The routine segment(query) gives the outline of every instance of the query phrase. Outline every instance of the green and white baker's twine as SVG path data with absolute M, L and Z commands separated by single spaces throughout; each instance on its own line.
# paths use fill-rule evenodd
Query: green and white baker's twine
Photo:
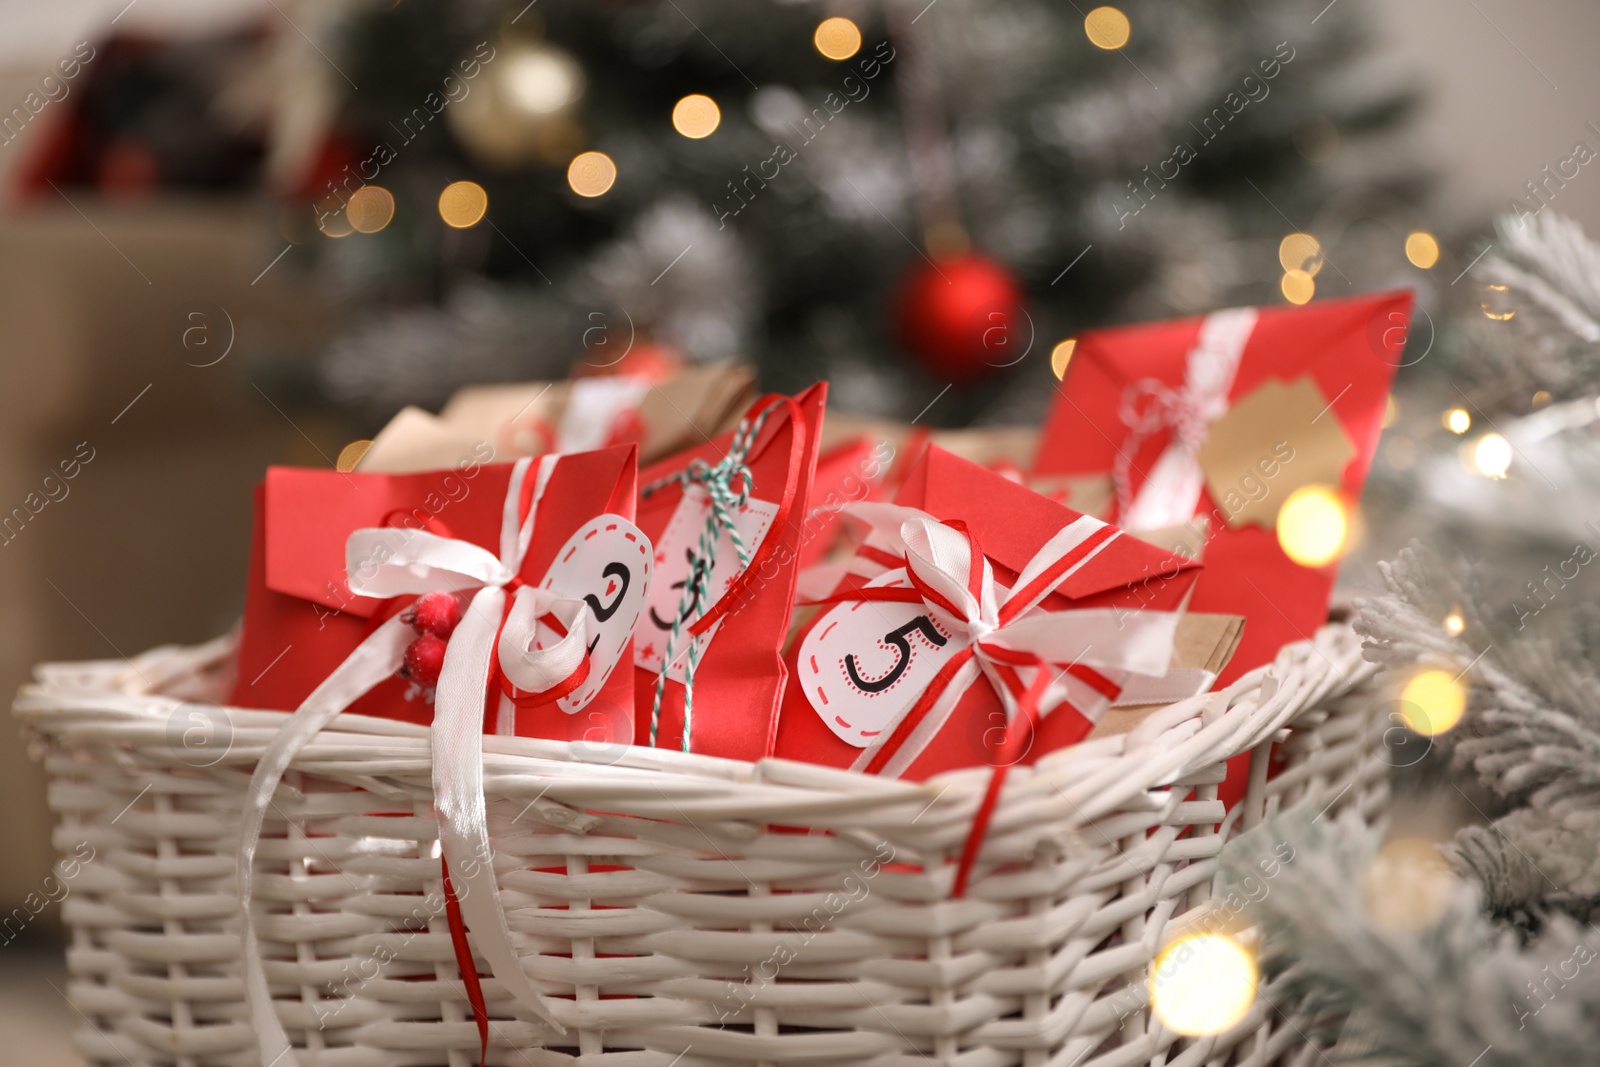
M 750 448 L 771 411 L 782 402 L 771 404 L 752 417 L 742 419 L 735 431 L 728 453 L 714 466 L 695 458 L 681 473 L 648 485 L 642 491 L 646 496 L 671 484 L 681 485 L 686 492 L 694 483 L 705 487 L 711 505 L 698 540 L 700 566 L 692 567 L 672 622 L 655 691 L 650 726 L 650 745 L 655 746 L 668 671 L 674 660 L 690 604 L 699 605 L 701 616 L 710 607 L 709 586 L 720 532 L 726 531 L 744 569 L 750 565 L 751 553 L 734 524 L 733 513 L 747 505 L 753 478 L 746 462 Z M 686 652 L 681 751 L 690 752 L 694 677 L 700 652 L 700 642 L 691 641 Z

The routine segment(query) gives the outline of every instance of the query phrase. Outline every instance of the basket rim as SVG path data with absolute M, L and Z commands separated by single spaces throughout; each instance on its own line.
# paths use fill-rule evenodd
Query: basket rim
M 1359 640 L 1346 623 L 1329 623 L 1311 639 L 1286 645 L 1272 663 L 1252 670 L 1224 690 L 1179 701 L 1149 715 L 1128 732 L 1097 737 L 1043 756 L 1034 765 L 1011 768 L 1005 792 L 1007 803 L 1058 794 L 1084 824 L 1135 799 L 1140 794 L 1181 780 L 1269 740 L 1300 713 L 1360 686 L 1377 670 L 1361 657 Z M 659 792 L 683 813 L 682 802 L 709 811 L 734 805 L 741 818 L 757 819 L 780 811 L 801 817 L 869 808 L 970 807 L 987 784 L 992 768 L 981 766 L 942 773 L 918 783 L 772 757 L 753 762 L 640 746 L 610 746 L 598 755 L 580 743 L 486 734 L 483 743 L 486 787 L 542 779 L 553 800 L 592 804 L 605 793 Z M 41 664 L 18 693 L 13 712 L 32 729 L 61 743 L 88 742 L 130 744 L 160 762 L 162 748 L 180 768 L 170 731 L 179 709 L 207 709 L 228 732 L 228 749 L 209 770 L 247 774 L 289 713 L 186 698 L 171 691 L 225 664 L 237 640 L 232 634 L 195 646 L 162 645 L 130 659 Z M 348 778 L 428 778 L 430 765 L 429 727 L 344 712 L 305 747 L 295 761 L 299 769 Z

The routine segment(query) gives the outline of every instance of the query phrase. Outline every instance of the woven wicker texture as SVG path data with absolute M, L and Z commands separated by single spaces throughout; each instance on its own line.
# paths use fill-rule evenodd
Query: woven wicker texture
M 1304 1039 L 1263 1000 L 1228 1034 L 1183 1039 L 1160 1026 L 1146 1006 L 1149 966 L 1164 942 L 1209 899 L 1217 854 L 1226 835 L 1280 807 L 1355 808 L 1378 819 L 1388 799 L 1370 672 L 1349 629 L 1332 625 L 1227 691 L 1164 708 L 1127 734 L 1095 739 L 1012 772 L 966 899 L 949 899 L 957 856 L 988 774 L 982 769 L 911 784 L 780 761 L 740 764 L 668 751 L 485 737 L 485 779 L 496 870 L 525 972 L 556 1002 L 565 1035 L 524 1015 L 484 968 L 493 1065 L 649 1067 L 743 1064 L 1181 1065 L 1286 1063 Z M 257 1064 L 239 976 L 238 903 L 234 875 L 239 798 L 282 715 L 214 706 L 230 648 L 219 642 L 196 649 L 158 649 L 135 660 L 44 667 L 15 707 L 47 764 L 62 853 L 91 847 L 62 909 L 71 931 L 69 995 L 85 1020 L 76 1040 L 93 1064 Z M 306 1066 L 474 1065 L 479 1041 L 445 922 L 425 729 L 345 715 L 301 752 L 274 801 L 255 874 L 256 923 L 280 1015 Z M 1256 776 L 1245 802 L 1226 817 L 1216 792 L 1228 756 L 1277 745 L 1280 773 Z

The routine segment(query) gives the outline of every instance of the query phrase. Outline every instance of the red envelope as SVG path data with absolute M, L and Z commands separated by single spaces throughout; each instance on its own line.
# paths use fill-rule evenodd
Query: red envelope
M 768 756 L 785 677 L 781 651 L 790 623 L 806 506 L 813 489 L 827 384 L 818 383 L 794 399 L 799 411 L 798 427 L 779 405 L 758 433 L 747 464 L 752 476 L 751 504 L 735 521 L 749 550 L 754 554 L 772 525 L 780 524 L 771 553 L 741 587 L 733 584 L 743 573 L 727 535 L 722 536 L 710 574 L 710 594 L 720 602 L 731 594 L 736 598 L 704 647 L 695 672 L 690 733 L 692 752 L 751 761 Z M 675 614 L 683 619 L 679 653 L 689 642 L 687 627 L 717 605 L 683 604 L 683 591 L 697 562 L 698 538 L 704 523 L 703 497 L 674 483 L 640 496 L 637 523 L 657 548 L 650 603 L 635 632 L 634 698 L 638 716 L 635 732 L 639 744 L 647 744 L 660 666 Z M 725 456 L 734 435 L 727 433 L 642 471 L 639 484 L 646 488 L 682 474 L 694 460 L 715 464 Z M 669 674 L 655 743 L 659 747 L 680 748 L 684 726 L 684 685 Z M 785 516 L 779 507 L 791 474 L 796 478 L 792 506 Z
M 256 491 L 256 517 L 237 677 L 229 702 L 245 707 L 292 710 L 358 646 L 376 621 L 394 610 L 388 601 L 353 595 L 346 581 L 346 541 L 355 529 L 392 525 L 444 524 L 451 536 L 497 552 L 512 465 L 466 461 L 453 469 L 409 474 L 381 474 L 273 467 Z M 590 521 L 607 512 L 631 519 L 636 495 L 636 447 L 630 445 L 562 456 L 550 475 L 519 576 L 533 585 L 545 579 L 558 552 Z M 515 731 L 525 736 L 594 740 L 602 719 L 608 744 L 631 738 L 632 683 L 631 649 L 624 647 L 621 660 L 588 706 L 592 714 L 566 714 L 552 704 L 516 711 Z M 434 710 L 408 682 L 396 677 L 379 685 L 351 705 L 351 712 L 427 724 Z M 617 573 L 593 577 L 594 589 L 560 589 L 573 595 L 593 594 L 601 610 L 616 603 Z M 490 702 L 485 730 L 495 732 L 497 702 Z
M 1047 541 L 1082 516 L 1001 475 L 933 446 L 910 471 L 894 503 L 920 509 L 940 520 L 963 520 L 993 567 L 996 582 L 1009 587 Z M 1062 581 L 1040 606 L 1049 612 L 1091 608 L 1167 612 L 1180 609 L 1200 566 L 1124 534 L 1114 538 Z M 979 679 L 963 694 L 950 717 L 900 775 L 918 781 L 939 772 L 989 763 L 1004 731 L 1004 708 L 988 682 Z M 803 689 L 807 672 L 798 660 L 806 636 L 828 617 L 826 613 L 813 620 L 792 647 L 788 659 L 789 673 L 774 755 L 837 767 L 851 767 L 865 748 L 845 742 L 823 718 L 822 698 L 814 702 Z M 1045 753 L 1077 742 L 1093 727 L 1089 720 L 1065 707 L 1044 717 L 1022 762 L 1028 763 Z M 880 675 L 893 649 L 904 649 L 900 664 L 911 677 L 919 646 L 933 635 L 900 629 L 877 636 L 878 650 L 862 649 Z M 853 576 L 840 585 L 840 593 L 861 582 Z M 862 551 L 869 559 L 875 550 L 869 546 Z
M 1237 368 L 1223 406 L 1237 405 L 1265 386 L 1314 381 L 1325 414 L 1304 421 L 1324 423 L 1316 432 L 1338 427 L 1348 439 L 1348 463 L 1332 463 L 1330 480 L 1351 506 L 1358 499 L 1377 444 L 1390 381 L 1401 360 L 1412 301 L 1410 292 L 1395 292 L 1309 304 L 1260 308 L 1237 356 Z M 1173 442 L 1177 431 L 1169 424 L 1141 437 L 1127 423 L 1127 402 L 1143 385 L 1153 381 L 1170 390 L 1183 389 L 1206 322 L 1209 316 L 1097 331 L 1081 335 L 1046 425 L 1035 463 L 1035 474 L 1103 474 L 1115 468 L 1119 451 L 1124 451 L 1132 491 L 1136 496 Z M 1194 611 L 1241 615 L 1247 620 L 1240 646 L 1218 683 L 1225 686 L 1246 671 L 1271 661 L 1284 644 L 1310 637 L 1325 621 L 1338 563 L 1318 568 L 1297 565 L 1281 549 L 1271 520 L 1231 528 L 1222 517 L 1237 512 L 1239 502 L 1204 485 L 1189 516 L 1211 515 L 1211 536 L 1201 556 L 1206 566 L 1189 605 Z M 1272 472 L 1294 470 L 1293 462 L 1280 465 L 1263 451 L 1259 480 L 1272 493 Z M 1273 509 L 1288 494 L 1277 493 Z

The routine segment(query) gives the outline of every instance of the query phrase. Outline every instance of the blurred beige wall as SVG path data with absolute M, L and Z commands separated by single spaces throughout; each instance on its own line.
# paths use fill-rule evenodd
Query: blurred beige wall
M 1413 134 L 1405 140 L 1419 157 L 1431 163 L 1441 177 L 1438 230 L 1446 234 L 1506 210 L 1508 198 L 1525 195 L 1524 183 L 1543 177 L 1540 168 L 1566 160 L 1579 139 L 1600 153 L 1600 4 L 1590 0 L 1379 0 L 1374 5 L 1384 55 L 1417 77 L 1430 95 Z M 1591 235 L 1600 235 L 1600 163 L 1589 164 L 1551 198 L 1551 209 L 1576 217 Z M 1322 17 L 1335 18 L 1340 11 L 1337 3 Z M 1312 11 L 1327 1 L 1313 0 Z
M 72 204 L 57 202 L 0 218 L 0 517 L 38 509 L 22 526 L 0 535 L 0 692 L 13 693 L 40 659 L 117 658 L 163 642 L 203 640 L 229 627 L 241 606 L 252 488 L 269 462 L 322 463 L 316 449 L 338 451 L 342 433 L 322 421 L 298 417 L 293 425 L 253 390 L 248 351 L 285 345 L 317 322 L 316 303 L 280 261 L 281 279 L 250 284 L 284 245 L 245 203 L 169 202 L 126 208 L 74 193 Z M 43 777 L 10 726 L 0 752 L 0 914 L 37 889 L 52 863 Z M 186 349 L 180 341 L 188 310 L 207 300 L 212 347 Z M 214 366 L 192 366 L 220 355 L 231 332 L 235 349 Z M 76 473 L 70 481 L 61 479 L 63 461 Z

